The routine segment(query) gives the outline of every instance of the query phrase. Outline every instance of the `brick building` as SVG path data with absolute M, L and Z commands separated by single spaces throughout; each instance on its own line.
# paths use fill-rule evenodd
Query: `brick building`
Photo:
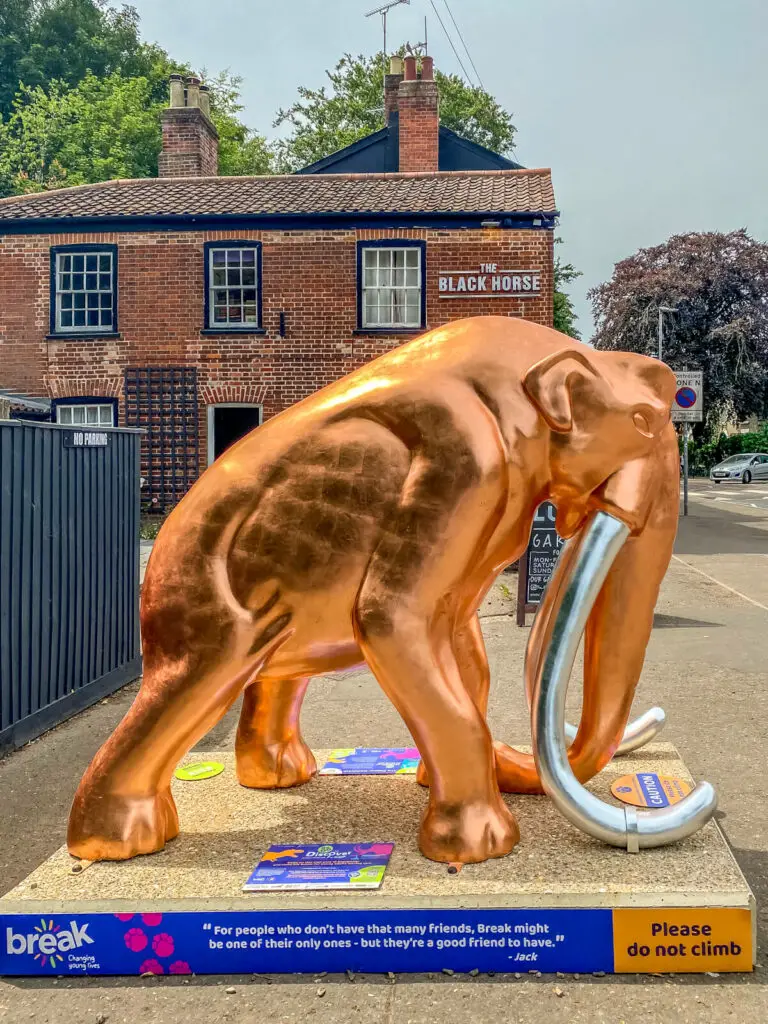
M 208 115 L 208 95 L 197 79 L 171 79 L 171 106 L 164 112 L 160 178 L 101 183 L 0 200 L 0 388 L 50 400 L 52 418 L 61 423 L 141 425 L 148 430 L 143 453 L 147 495 L 161 508 L 174 504 L 210 460 L 251 427 L 413 335 L 460 317 L 493 313 L 552 323 L 554 199 L 549 170 L 527 170 L 440 127 L 430 58 L 424 58 L 420 76 L 411 57 L 386 76 L 387 127 L 294 176 L 216 177 L 217 133 Z

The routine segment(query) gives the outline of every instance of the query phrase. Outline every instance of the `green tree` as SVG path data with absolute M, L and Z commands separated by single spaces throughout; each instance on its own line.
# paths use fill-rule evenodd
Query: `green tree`
M 657 348 L 657 326 L 659 305 L 677 307 L 677 314 L 666 318 L 664 360 L 676 370 L 703 369 L 706 425 L 695 434 L 715 438 L 729 418 L 743 419 L 752 415 L 765 416 L 768 410 L 768 245 L 751 238 L 744 229 L 728 233 L 712 232 L 678 235 L 657 246 L 641 250 L 616 265 L 612 280 L 589 291 L 597 327 L 594 343 L 598 349 L 627 350 L 655 356 Z
M 41 86 L 24 88 L 20 93 L 11 118 L 0 129 L 0 176 L 11 183 L 12 192 L 32 192 L 65 185 L 74 185 L 116 178 L 146 177 L 157 173 L 158 133 L 158 112 L 152 100 L 151 82 L 142 77 L 125 79 L 117 73 L 102 79 L 89 73 L 75 88 L 69 88 L 64 82 L 52 81 L 47 91 Z
M 332 70 L 326 72 L 330 85 L 317 88 L 299 87 L 299 99 L 288 108 L 279 110 L 273 126 L 289 126 L 290 134 L 277 143 L 281 169 L 292 171 L 322 158 L 383 127 L 384 123 L 383 94 L 384 54 L 379 53 L 371 57 L 344 55 Z M 491 95 L 479 88 L 468 85 L 458 76 L 436 72 L 435 77 L 439 91 L 441 123 L 464 137 L 502 154 L 509 154 L 513 146 L 515 130 L 510 116 Z
M 564 289 L 575 280 L 583 274 L 570 263 L 563 263 L 560 257 L 556 255 L 554 263 L 554 328 L 576 339 L 580 339 L 581 335 L 576 324 L 577 316 L 570 296 Z M 561 243 L 563 239 L 555 238 L 555 244 Z
M 0 0 L 0 195 L 99 181 L 115 177 L 143 177 L 157 175 L 157 160 L 161 143 L 161 113 L 168 101 L 168 78 L 171 72 L 190 74 L 191 68 L 173 61 L 163 49 L 141 42 L 138 15 L 133 7 L 111 8 L 105 0 Z M 211 84 L 212 118 L 220 134 L 220 174 L 263 174 L 271 168 L 271 153 L 265 139 L 240 122 L 239 80 L 222 72 Z
M 167 104 L 167 64 L 163 61 L 149 78 L 142 76 L 125 78 L 117 72 L 102 78 L 88 72 L 79 84 L 71 88 L 61 81 L 52 81 L 48 87 L 23 87 L 18 95 L 12 115 L 0 128 L 0 194 L 30 192 L 119 178 L 156 177 L 161 140 L 161 112 Z M 220 168 L 222 174 L 251 174 L 269 171 L 271 155 L 264 139 L 248 130 L 238 119 L 238 81 L 221 74 L 212 84 L 212 117 L 220 134 Z M 162 82 L 162 99 L 158 99 L 158 82 Z
M 124 4 L 119 10 L 109 6 L 105 0 L 3 0 L 0 4 L 0 115 L 10 116 L 21 83 L 31 88 L 45 87 L 54 80 L 73 86 L 80 82 L 88 71 L 101 78 L 118 72 L 126 77 L 143 76 L 152 79 L 152 69 L 164 54 L 160 48 L 142 43 L 139 33 L 139 18 L 135 9 Z
M 28 48 L 34 0 L 4 0 L 0 5 L 0 120 L 11 111 L 14 97 L 19 85 L 18 66 Z

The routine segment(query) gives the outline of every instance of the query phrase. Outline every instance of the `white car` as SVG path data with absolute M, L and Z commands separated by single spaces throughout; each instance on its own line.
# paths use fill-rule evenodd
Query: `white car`
M 723 482 L 728 481 L 748 484 L 755 480 L 768 480 L 768 453 L 743 453 L 731 456 L 712 468 L 710 472 L 710 481 L 715 482 Z

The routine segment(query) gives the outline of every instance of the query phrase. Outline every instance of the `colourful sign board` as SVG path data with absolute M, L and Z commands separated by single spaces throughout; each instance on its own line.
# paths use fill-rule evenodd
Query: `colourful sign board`
M 360 748 L 342 748 L 331 751 L 327 761 L 319 771 L 319 775 L 368 775 L 415 774 L 420 758 L 417 748 Z

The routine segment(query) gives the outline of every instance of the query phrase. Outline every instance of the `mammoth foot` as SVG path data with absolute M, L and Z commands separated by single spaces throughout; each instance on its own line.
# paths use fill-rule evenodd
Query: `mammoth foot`
M 106 793 L 97 790 L 85 791 L 81 789 L 76 795 L 70 815 L 67 840 L 69 852 L 74 856 L 92 861 L 103 860 L 124 860 L 138 855 L 154 853 L 164 848 L 166 842 L 176 837 L 179 831 L 178 817 L 174 801 L 169 789 L 158 794 L 138 797 Z
M 494 746 L 497 780 L 500 790 L 509 793 L 535 795 L 544 793 L 535 765 L 532 755 L 521 753 L 503 743 L 496 741 Z
M 309 747 L 297 736 L 286 742 L 267 746 L 249 746 L 245 749 L 239 744 L 236 751 L 237 776 L 240 783 L 244 787 L 261 789 L 288 788 L 306 783 L 313 778 L 317 770 L 315 758 Z
M 532 756 L 521 754 L 501 742 L 494 742 L 494 751 L 497 780 L 501 792 L 520 794 L 543 794 L 544 790 L 538 778 Z M 424 762 L 420 761 L 416 774 L 416 783 L 427 788 L 430 783 Z
M 426 858 L 439 862 L 474 863 L 504 856 L 510 852 L 519 841 L 520 835 L 517 821 L 501 799 L 489 803 L 477 803 L 469 805 L 448 807 L 430 806 L 422 822 L 419 838 L 419 847 Z

